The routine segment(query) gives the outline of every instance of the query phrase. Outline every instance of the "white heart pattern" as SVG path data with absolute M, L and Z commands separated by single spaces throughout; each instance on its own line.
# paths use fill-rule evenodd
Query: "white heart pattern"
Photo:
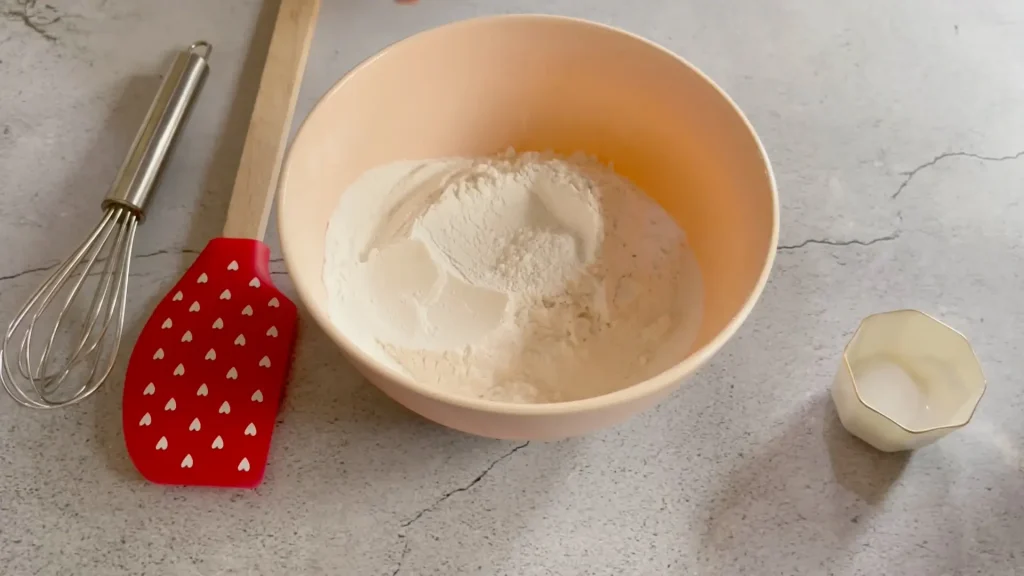
M 259 362 L 259 366 L 268 368 L 271 366 L 271 362 L 268 356 L 264 356 Z
M 164 410 L 167 411 L 174 411 L 176 408 L 176 402 L 174 398 L 171 398 L 165 405 Z
M 196 312 L 200 311 L 200 305 L 198 301 L 194 301 L 190 306 L 189 308 L 189 312 Z
M 183 299 L 183 295 L 182 291 L 178 290 L 174 296 L 173 295 L 172 301 L 180 301 Z
M 191 331 L 187 330 L 183 335 L 181 339 L 182 342 L 191 342 L 192 340 L 192 335 Z
M 164 329 L 168 329 L 172 327 L 173 325 L 172 321 L 169 317 L 162 323 L 161 328 Z
M 237 271 L 239 268 L 237 261 L 233 260 L 228 264 L 227 269 L 227 270 L 232 271 Z
M 158 348 L 156 352 L 154 353 L 153 358 L 154 360 L 163 359 L 164 357 L 164 352 L 162 348 Z
M 245 435 L 250 436 L 256 436 L 257 431 L 255 426 L 254 423 L 249 423 L 244 432 Z
M 257 277 L 253 277 L 249 284 L 250 287 L 259 288 L 261 284 L 260 285 L 260 281 Z
M 221 318 L 217 318 L 213 324 L 212 328 L 217 329 L 222 329 L 224 326 L 223 320 Z
M 161 436 L 159 440 L 156 445 L 156 450 L 166 450 L 168 446 L 168 442 L 165 436 Z
M 201 428 L 201 424 L 197 416 L 196 418 L 194 418 L 189 427 L 189 431 L 199 431 Z
M 176 376 L 180 376 L 184 374 L 185 370 L 183 364 L 179 363 L 175 369 L 174 370 L 173 375 Z
M 227 380 L 228 379 L 236 380 L 238 375 L 237 370 L 233 367 L 231 368 L 230 368 L 226 376 Z
M 251 397 L 251 401 L 258 402 L 262 403 L 263 401 L 263 396 L 261 390 L 256 390 Z
M 211 348 L 206 354 L 205 357 L 206 360 L 215 360 L 216 358 L 216 354 L 215 350 Z
M 247 458 L 243 458 L 240 462 L 238 466 L 238 470 L 241 471 L 248 471 L 250 470 L 250 466 L 249 462 Z
M 197 390 L 196 396 L 207 396 L 209 391 L 207 386 L 204 382 Z
M 272 337 L 277 337 L 278 335 L 278 331 L 275 326 L 272 326 L 267 330 L 266 335 Z
M 240 346 L 244 346 L 246 342 L 245 338 L 243 334 L 239 334 L 234 341 L 234 344 Z
M 244 309 L 242 311 L 242 315 L 248 316 L 252 316 L 253 314 L 253 310 L 251 306 L 250 305 L 246 305 Z
M 147 411 L 141 419 L 139 423 L 139 426 L 148 426 L 152 423 L 152 419 L 151 415 Z
M 181 468 L 192 468 L 193 464 L 193 459 L 190 454 L 187 454 L 181 463 Z
M 201 283 L 199 284 L 205 283 L 208 281 L 208 277 L 207 277 L 206 273 L 202 273 L 197 279 L 197 283 Z
M 223 449 L 224 445 L 223 439 L 219 434 L 214 440 L 211 446 L 212 449 Z
M 153 395 L 155 392 L 155 386 L 152 382 L 147 385 L 143 392 L 143 395 Z
M 222 300 L 229 300 L 231 299 L 231 295 L 230 290 L 226 289 L 221 293 L 219 298 Z
M 278 299 L 275 297 L 268 302 L 268 306 L 276 308 L 279 307 L 279 303 Z
M 221 405 L 218 411 L 219 413 L 224 414 L 229 414 L 230 412 L 230 406 L 228 402 L 229 401 L 224 401 Z

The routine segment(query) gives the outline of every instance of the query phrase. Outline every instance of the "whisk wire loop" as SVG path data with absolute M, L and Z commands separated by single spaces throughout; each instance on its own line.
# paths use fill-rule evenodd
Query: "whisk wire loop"
M 139 218 L 127 208 L 112 206 L 105 213 L 99 224 L 69 259 L 59 265 L 32 295 L 7 328 L 0 351 L 0 380 L 8 394 L 22 405 L 37 408 L 54 408 L 71 405 L 90 397 L 109 376 L 114 367 L 123 330 L 131 254 Z M 69 354 L 58 354 L 58 335 L 77 333 L 67 328 L 79 298 L 84 297 L 83 288 L 90 277 L 98 277 L 98 284 Z M 43 328 L 47 314 L 57 303 L 56 318 L 48 335 Z M 40 338 L 46 339 L 41 351 L 32 344 Z M 11 357 L 16 356 L 16 375 Z

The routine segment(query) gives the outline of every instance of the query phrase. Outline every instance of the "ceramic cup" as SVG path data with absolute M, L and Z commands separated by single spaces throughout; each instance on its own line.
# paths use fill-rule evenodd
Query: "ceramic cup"
M 846 347 L 832 387 L 832 396 L 841 422 L 848 431 L 881 451 L 892 452 L 920 448 L 969 423 L 986 387 L 985 379 L 976 355 L 965 337 L 943 323 L 917 310 L 901 310 L 873 315 L 864 319 Z

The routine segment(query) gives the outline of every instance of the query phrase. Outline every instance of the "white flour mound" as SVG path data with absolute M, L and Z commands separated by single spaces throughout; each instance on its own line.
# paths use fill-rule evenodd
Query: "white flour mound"
M 575 400 L 619 390 L 662 372 L 688 355 L 699 326 L 703 291 L 698 267 L 681 229 L 662 208 L 613 171 L 582 155 L 564 158 L 538 153 L 510 153 L 493 158 L 398 162 L 367 171 L 344 192 L 328 226 L 324 275 L 332 321 L 367 353 L 424 384 L 464 396 L 502 401 L 539 403 Z

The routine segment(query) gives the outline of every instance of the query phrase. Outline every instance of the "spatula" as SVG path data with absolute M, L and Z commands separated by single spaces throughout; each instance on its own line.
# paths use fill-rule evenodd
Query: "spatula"
M 277 18 L 234 185 L 223 236 L 211 241 L 176 285 L 159 304 L 144 327 L 130 357 L 123 395 L 123 425 L 128 453 L 141 474 L 150 481 L 163 484 L 238 487 L 256 487 L 263 478 L 276 416 L 282 399 L 296 334 L 297 312 L 295 305 L 273 286 L 269 270 L 269 250 L 263 241 L 287 138 L 319 8 L 320 0 L 282 0 Z

